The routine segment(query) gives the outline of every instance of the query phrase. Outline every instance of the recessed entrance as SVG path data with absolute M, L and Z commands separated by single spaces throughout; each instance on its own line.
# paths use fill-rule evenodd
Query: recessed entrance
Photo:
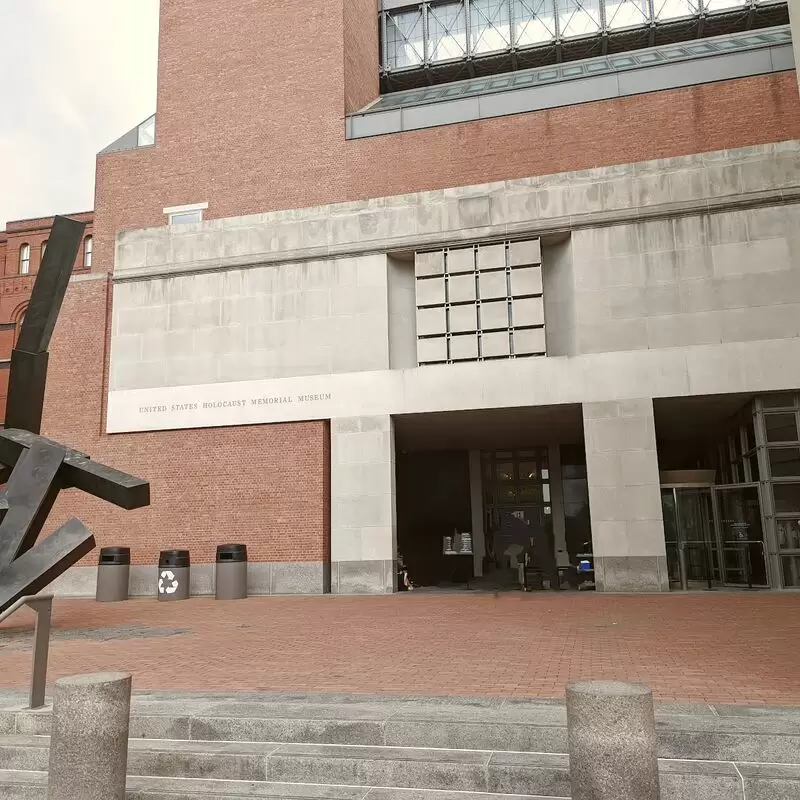
M 750 588 L 800 588 L 800 514 L 800 397 L 795 393 L 776 393 L 762 396 L 733 395 L 663 399 L 654 402 L 661 474 L 661 493 L 669 574 L 672 587 L 679 589 L 727 587 Z
M 581 406 L 563 406 L 402 416 L 395 419 L 397 478 L 398 550 L 410 582 L 417 588 L 456 588 L 493 590 L 565 588 L 591 585 L 591 573 L 579 573 L 578 565 L 591 545 Z

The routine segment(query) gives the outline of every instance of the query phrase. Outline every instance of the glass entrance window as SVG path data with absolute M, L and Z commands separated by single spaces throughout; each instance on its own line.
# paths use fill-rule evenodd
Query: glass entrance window
M 713 491 L 716 499 L 719 525 L 719 543 L 722 555 L 722 576 L 725 583 L 730 585 L 767 586 L 768 582 L 760 500 L 758 486 L 740 486 L 718 487 Z
M 675 487 L 661 489 L 668 568 L 671 583 L 687 588 L 693 583 L 701 582 L 709 587 L 720 580 L 720 572 L 717 542 L 714 533 L 714 522 L 710 487 Z
M 523 513 L 530 516 L 526 523 L 538 530 L 541 525 L 534 520 L 547 520 L 547 526 L 551 526 L 551 496 L 549 478 L 548 452 L 546 447 L 521 450 L 483 452 L 484 504 L 487 516 L 487 531 L 498 531 L 502 520 L 507 513 Z
M 800 512 L 800 483 L 779 483 L 777 482 L 773 484 L 773 493 L 775 509 L 776 514 L 787 513 Z
M 800 554 L 795 554 L 787 555 L 785 554 L 781 556 L 781 561 L 783 584 L 785 588 L 800 588 Z
M 798 441 L 798 433 L 795 413 L 767 413 L 764 417 L 767 442 L 771 443 L 784 442 L 794 442 Z
M 800 477 L 800 448 L 794 447 L 784 447 L 780 448 L 769 448 L 768 454 L 771 477 Z
M 800 550 L 800 514 L 798 518 L 784 519 L 778 519 L 777 523 L 778 543 L 781 550 Z

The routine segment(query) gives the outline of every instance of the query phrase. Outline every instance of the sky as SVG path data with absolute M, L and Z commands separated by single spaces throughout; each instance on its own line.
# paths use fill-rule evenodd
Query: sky
M 94 206 L 95 154 L 155 112 L 159 0 L 0 0 L 0 231 L 8 221 L 89 210 Z

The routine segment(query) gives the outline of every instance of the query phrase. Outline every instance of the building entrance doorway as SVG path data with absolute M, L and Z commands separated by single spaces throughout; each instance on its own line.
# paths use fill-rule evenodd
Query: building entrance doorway
M 673 587 L 681 589 L 702 588 L 704 584 L 709 588 L 721 581 L 720 572 L 719 553 L 716 540 L 711 486 L 662 486 L 661 492 L 667 560 L 670 582 Z
M 485 573 L 494 573 L 494 581 L 504 578 L 509 585 L 517 584 L 525 588 L 556 588 L 558 584 L 558 569 L 553 528 L 553 515 L 551 483 L 551 469 L 548 457 L 548 446 L 521 450 L 482 452 L 485 523 L 487 538 Z
M 730 486 L 717 486 L 712 489 L 717 526 L 718 545 L 721 553 L 721 580 L 724 585 L 753 588 L 765 588 L 769 586 L 759 484 L 738 484 Z
M 567 588 L 578 584 L 577 562 L 591 536 L 588 513 L 588 491 L 580 405 L 450 412 L 395 417 L 398 560 L 402 561 L 403 583 L 408 579 L 413 589 L 451 591 L 457 588 L 489 592 Z
M 685 590 L 720 587 L 764 588 L 769 585 L 759 489 L 757 484 L 741 484 L 725 486 L 677 484 L 662 486 L 661 493 L 668 567 L 671 586 Z

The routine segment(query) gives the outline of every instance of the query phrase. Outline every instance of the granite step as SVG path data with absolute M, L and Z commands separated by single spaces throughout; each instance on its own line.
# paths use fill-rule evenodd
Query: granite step
M 131 791 L 138 791 L 141 797 L 171 797 L 192 796 L 192 788 L 203 785 L 198 781 L 213 781 L 216 787 L 232 782 L 249 792 L 251 784 L 262 793 L 274 790 L 282 798 L 280 786 L 290 785 L 302 793 L 311 784 L 344 793 L 327 800 L 359 800 L 348 793 L 362 789 L 395 793 L 383 800 L 403 800 L 397 790 L 419 790 L 426 799 L 429 794 L 456 793 L 462 798 L 469 794 L 561 798 L 569 797 L 568 757 L 564 754 L 307 744 L 179 741 L 132 739 L 129 752 L 129 774 L 145 781 L 137 783 L 132 776 Z M 775 764 L 744 762 L 661 759 L 659 763 L 663 800 L 795 800 L 800 796 L 800 764 Z M 9 736 L 0 738 L 0 769 L 11 775 L 38 775 L 47 769 L 49 738 L 38 736 Z M 11 800 L 28 800 L 35 787 L 19 781 L 4 795 Z M 161 779 L 161 783 L 151 784 L 150 796 L 145 779 Z M 238 796 L 226 789 L 218 797 Z
M 182 701 L 134 700 L 130 731 L 133 738 L 193 741 L 270 742 L 431 748 L 549 753 L 563 753 L 567 750 L 566 715 L 563 704 L 533 702 L 484 705 L 476 703 L 390 702 L 356 701 L 348 703 L 186 700 Z M 656 716 L 660 757 L 675 759 L 789 763 L 800 762 L 800 709 L 696 708 L 660 706 Z M 31 711 L 0 707 L 0 734 L 49 735 L 51 710 Z
M 271 782 L 260 782 L 132 776 L 127 781 L 126 800 L 240 800 L 244 798 L 268 798 L 272 800 L 364 800 L 368 794 L 371 800 L 569 800 L 569 798 L 546 798 L 528 795 L 504 795 L 412 789 L 384 788 L 307 784 L 290 784 Z M 45 772 L 0 771 L 0 800 L 46 800 L 47 776 Z

